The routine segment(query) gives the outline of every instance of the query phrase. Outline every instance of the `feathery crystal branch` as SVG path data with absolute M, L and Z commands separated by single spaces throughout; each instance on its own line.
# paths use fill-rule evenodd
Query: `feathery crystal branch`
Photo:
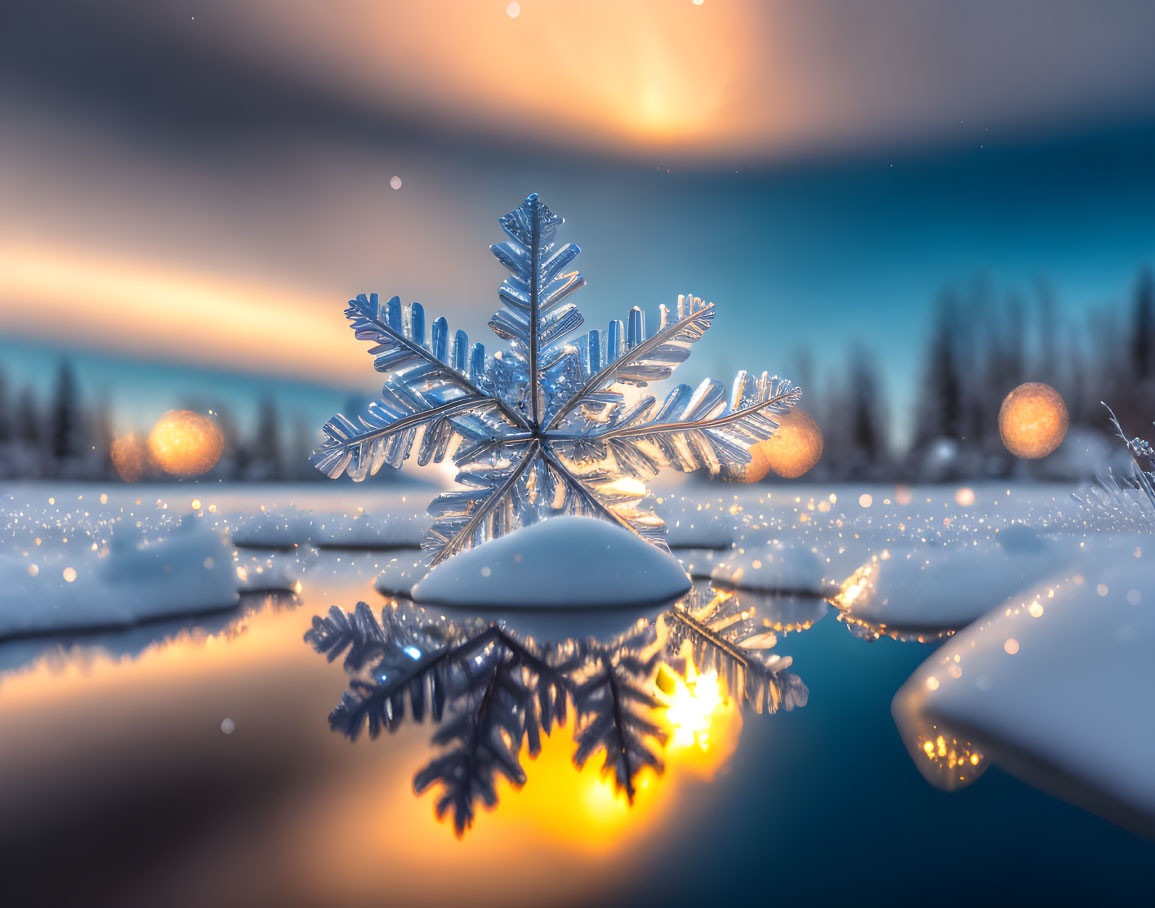
M 739 373 L 728 392 L 722 382 L 708 379 L 695 388 L 680 384 L 662 400 L 644 392 L 649 384 L 668 379 L 710 327 L 716 306 L 693 296 L 679 296 L 675 312 L 661 305 L 656 325 L 648 331 L 644 310 L 636 307 L 605 330 L 576 335 L 583 317 L 568 297 L 585 283 L 571 265 L 580 251 L 576 244 L 555 242 L 563 221 L 534 194 L 499 221 L 509 239 L 490 248 L 510 273 L 498 290 L 501 305 L 488 324 L 507 347 L 490 355 L 462 331 L 451 333 L 445 318 L 435 319 L 427 333 L 425 312 L 418 302 L 404 307 L 396 296 L 382 305 L 376 294 L 351 299 L 345 312 L 357 339 L 368 341 L 376 370 L 386 375 L 382 396 L 353 418 L 337 414 L 322 428 L 326 441 L 311 457 L 315 466 L 329 476 L 363 480 L 386 465 L 397 469 L 409 459 L 420 436 L 416 462 L 421 465 L 452 459 L 460 488 L 441 494 L 429 507 L 435 521 L 424 543 L 436 563 L 460 551 L 549 516 L 564 514 L 595 517 L 615 523 L 662 547 L 665 525 L 645 504 L 648 494 L 643 483 L 664 467 L 718 473 L 723 465 L 748 463 L 750 446 L 769 437 L 777 427 L 775 419 L 797 403 L 801 390 L 776 376 Z

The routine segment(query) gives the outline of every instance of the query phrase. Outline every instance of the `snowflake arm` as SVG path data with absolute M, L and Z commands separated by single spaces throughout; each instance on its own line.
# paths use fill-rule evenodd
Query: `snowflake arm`
M 539 464 L 540 440 L 531 440 L 518 459 L 503 466 L 493 465 L 489 469 L 461 472 L 457 482 L 476 486 L 441 494 L 429 508 L 435 520 L 424 545 L 437 551 L 431 563 L 437 564 L 460 551 L 515 529 L 518 524 L 517 504 L 534 496 L 526 473 Z
M 668 307 L 661 305 L 659 327 L 646 338 L 644 312 L 636 306 L 630 311 L 624 346 L 622 342 L 622 321 L 612 322 L 606 334 L 606 348 L 603 366 L 602 361 L 601 338 L 596 330 L 589 333 L 587 340 L 586 380 L 552 418 L 548 427 L 557 429 L 576 408 L 606 407 L 622 403 L 630 386 L 639 387 L 669 378 L 678 365 L 689 357 L 691 345 L 701 338 L 709 328 L 715 313 L 715 305 L 692 296 L 679 296 L 677 319 L 670 323 Z
M 676 657 L 685 642 L 689 642 L 694 666 L 699 673 L 715 670 L 728 695 L 743 705 L 751 705 L 759 713 L 771 713 L 806 706 L 808 690 L 800 678 L 787 670 L 792 664 L 791 659 L 771 652 L 777 642 L 776 634 L 763 622 L 755 618 L 753 607 L 744 605 L 734 593 L 713 591 L 709 598 L 696 591 L 663 616 L 668 651 Z
M 578 271 L 562 271 L 581 251 L 571 242 L 554 251 L 554 237 L 563 221 L 532 193 L 521 205 L 499 220 L 510 240 L 491 246 L 492 253 L 513 273 L 501 285 L 498 293 L 505 307 L 495 313 L 489 324 L 496 334 L 510 342 L 512 355 L 527 375 L 528 401 L 518 401 L 526 410 L 525 415 L 531 426 L 541 426 L 556 378 L 567 360 L 575 351 L 564 339 L 582 324 L 583 319 L 576 307 L 565 300 L 585 283 Z
M 778 427 L 772 416 L 783 414 L 796 404 L 802 392 L 788 381 L 765 373 L 756 380 L 743 371 L 737 376 L 730 399 L 726 398 L 722 383 L 709 378 L 692 390 L 687 384 L 676 387 L 661 404 L 650 395 L 631 408 L 619 407 L 603 429 L 571 437 L 575 459 L 604 459 L 612 455 L 621 470 L 640 479 L 650 479 L 664 465 L 688 472 L 705 467 L 717 475 L 723 462 L 748 462 L 750 445 L 769 438 Z
M 435 562 L 530 523 L 559 514 L 591 516 L 617 523 L 653 543 L 664 547 L 664 523 L 643 505 L 648 493 L 642 483 L 667 465 L 687 472 L 704 467 L 717 474 L 723 464 L 748 462 L 750 445 L 767 438 L 778 428 L 774 418 L 795 404 L 801 392 L 777 377 L 739 375 L 728 397 L 721 382 L 706 381 L 695 390 L 681 385 L 662 401 L 644 391 L 648 384 L 668 378 L 710 327 L 715 305 L 692 296 L 679 297 L 676 318 L 663 305 L 655 330 L 647 332 L 644 312 L 636 306 L 626 319 L 573 338 L 583 319 L 568 297 L 585 282 L 570 266 L 580 251 L 576 245 L 555 243 L 562 220 L 533 194 L 499 221 L 509 239 L 490 248 L 511 273 L 498 289 L 502 305 L 488 324 L 509 345 L 491 356 L 459 331 L 451 338 L 445 319 L 435 320 L 427 340 L 424 310 L 416 302 L 404 310 L 397 297 L 382 306 L 375 295 L 353 299 L 346 312 L 357 338 L 370 341 L 376 368 L 386 375 L 381 397 L 355 418 L 337 415 L 324 427 L 325 442 L 311 459 L 326 475 L 364 479 L 384 466 L 401 467 L 420 440 L 416 458 L 420 465 L 452 458 L 460 488 L 444 493 L 429 507 L 434 522 L 425 542 Z
M 450 416 L 489 412 L 518 427 L 525 428 L 524 419 L 478 385 L 485 379 L 485 349 L 478 343 L 470 351 L 466 334 L 458 330 L 450 346 L 447 320 L 440 318 L 433 323 L 431 341 L 426 344 L 424 308 L 415 302 L 404 311 L 397 296 L 380 306 L 376 293 L 368 297 L 363 294 L 350 301 L 345 313 L 358 340 L 371 340 L 375 369 L 387 375 L 381 400 L 373 402 L 354 421 L 339 413 L 322 428 L 327 440 L 311 459 L 315 466 L 333 479 L 346 472 L 357 482 L 378 471 L 384 463 L 397 468 L 409 457 L 418 428 L 425 428 L 417 463 L 441 462 L 459 431 Z

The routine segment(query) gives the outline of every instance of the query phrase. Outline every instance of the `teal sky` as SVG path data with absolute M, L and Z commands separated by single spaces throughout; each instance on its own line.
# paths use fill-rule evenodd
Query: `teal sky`
M 12 382 L 46 389 L 62 353 L 74 360 L 85 388 L 110 398 L 120 425 L 139 428 L 182 400 L 221 400 L 243 417 L 266 392 L 320 422 L 355 389 L 370 393 L 377 383 L 365 352 L 341 327 L 347 296 L 371 289 L 416 300 L 483 341 L 502 272 L 486 248 L 501 237 L 495 219 L 533 190 L 567 219 L 564 237 L 583 247 L 578 263 L 589 285 L 576 298 L 591 328 L 690 291 L 718 302 L 716 324 L 684 369 L 685 381 L 763 367 L 789 374 L 799 347 L 814 352 L 819 378 L 840 370 L 848 345 L 859 342 L 881 363 L 898 436 L 906 435 L 934 299 L 941 290 L 985 279 L 996 293 L 1030 296 L 1043 280 L 1075 326 L 1093 306 L 1127 304 L 1139 269 L 1155 261 L 1155 78 L 1136 30 L 1150 24 L 1150 6 L 1120 3 L 1094 17 L 1077 4 L 973 5 L 969 19 L 903 2 L 884 3 L 869 22 L 840 3 L 702 6 L 712 20 L 654 3 L 621 19 L 615 41 L 647 49 L 648 68 L 606 74 L 595 45 L 585 72 L 554 71 L 557 117 L 547 116 L 552 92 L 528 86 L 502 56 L 437 44 L 425 8 L 349 5 L 347 19 L 318 23 L 308 4 L 289 4 L 277 30 L 266 3 L 200 4 L 186 21 L 145 4 L 117 3 L 98 17 L 83 3 L 48 18 L 35 4 L 13 3 L 0 33 L 0 108 L 8 125 L 0 138 L 0 362 Z M 701 30 L 700 42 L 735 48 L 728 81 L 715 87 L 706 73 L 689 81 L 663 67 L 663 51 L 678 56 L 681 29 Z M 548 43 L 557 9 L 526 2 L 516 23 L 480 3 L 454 6 L 498 47 L 521 27 Z M 790 31 L 834 55 L 858 42 L 874 55 L 821 66 L 787 49 L 768 61 L 757 50 L 779 47 L 769 8 Z M 334 35 L 353 47 L 379 40 L 383 52 L 404 39 L 429 76 L 415 79 L 377 59 L 335 55 Z M 388 7 L 393 30 L 360 34 L 355 26 Z M 597 29 L 595 3 L 565 28 Z M 637 71 L 652 102 L 631 100 Z M 917 33 L 936 54 L 906 46 Z M 621 93 L 594 91 L 608 77 Z M 653 120 L 669 101 L 670 124 Z

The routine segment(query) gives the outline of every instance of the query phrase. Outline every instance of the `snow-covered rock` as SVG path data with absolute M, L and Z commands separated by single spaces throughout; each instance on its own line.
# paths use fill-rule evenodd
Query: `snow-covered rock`
M 462 607 L 543 608 L 576 607 L 612 608 L 671 602 L 689 591 L 691 583 L 675 559 L 627 531 L 599 519 L 565 516 L 542 521 L 456 555 L 434 568 L 412 590 L 417 604 Z
M 41 550 L 34 561 L 15 553 L 0 555 L 0 638 L 60 630 L 125 626 L 151 618 L 230 608 L 237 603 L 237 578 L 230 549 L 217 533 L 203 526 L 196 518 L 188 517 L 166 538 L 141 544 L 139 531 L 131 524 L 119 523 L 106 553 L 90 549 L 81 551 L 64 547 Z
M 956 635 L 923 664 L 894 697 L 894 717 L 916 764 L 933 784 L 952 789 L 968 783 L 992 762 L 1033 785 L 1147 835 L 1155 835 L 1155 713 L 1155 671 L 1155 538 L 1149 535 L 1096 542 L 1074 567 L 1008 600 L 982 620 Z
M 741 547 L 719 554 L 710 575 L 714 586 L 783 594 L 808 594 L 820 596 L 827 592 L 822 580 L 823 570 L 817 554 L 805 545 L 772 539 L 762 544 L 752 544 L 748 540 L 743 542 Z
M 846 580 L 833 600 L 846 621 L 886 632 L 933 634 L 957 630 L 975 621 L 1011 595 L 1060 569 L 1080 552 L 1079 543 L 1071 537 L 1056 539 L 1042 537 L 1025 526 L 1015 526 L 1003 530 L 992 539 L 978 539 L 946 545 L 910 545 L 890 547 L 873 556 Z

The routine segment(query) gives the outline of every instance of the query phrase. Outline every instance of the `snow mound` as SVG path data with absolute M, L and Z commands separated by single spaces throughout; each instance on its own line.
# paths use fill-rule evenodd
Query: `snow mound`
M 762 545 L 751 546 L 747 544 L 719 556 L 711 574 L 712 583 L 718 587 L 786 594 L 809 594 L 820 597 L 825 592 L 822 566 L 816 553 L 809 547 L 795 543 L 786 543 L 779 540 L 770 540 Z
M 1057 571 L 1079 554 L 1079 544 L 1072 539 L 1047 539 L 1026 527 L 1012 527 L 1002 531 L 994 541 L 977 539 L 948 545 L 917 545 L 888 548 L 857 569 L 843 584 L 833 600 L 845 620 L 886 631 L 929 633 L 947 632 L 965 627 L 1017 592 Z
M 689 592 L 691 583 L 675 559 L 625 530 L 593 518 L 561 516 L 533 524 L 455 556 L 430 571 L 411 591 L 417 604 L 462 607 L 527 609 L 544 608 L 589 608 L 606 609 L 667 603 Z
M 1087 557 L 1070 570 L 1009 599 L 986 619 L 953 637 L 916 671 L 896 696 L 891 711 L 918 768 L 932 783 L 949 790 L 969 783 L 990 763 L 998 764 L 1024 781 L 1148 836 L 1155 836 L 1155 721 L 1151 703 L 1155 675 L 1155 546 L 1150 535 L 1089 543 Z
M 137 528 L 127 523 L 118 524 L 107 552 L 64 548 L 45 550 L 33 564 L 25 557 L 0 557 L 0 638 L 65 630 L 119 627 L 158 617 L 230 608 L 237 603 L 237 581 L 231 550 L 217 533 L 203 526 L 196 518 L 188 517 L 166 538 L 142 546 Z
M 429 570 L 424 554 L 411 556 L 402 553 L 390 561 L 381 572 L 375 583 L 375 589 L 387 596 L 396 596 L 411 597 L 414 585 L 427 575 Z
M 285 592 L 296 593 L 300 592 L 300 561 L 293 552 L 272 554 L 267 556 L 255 555 L 239 560 L 236 569 L 239 590 L 246 593 L 261 592 Z

